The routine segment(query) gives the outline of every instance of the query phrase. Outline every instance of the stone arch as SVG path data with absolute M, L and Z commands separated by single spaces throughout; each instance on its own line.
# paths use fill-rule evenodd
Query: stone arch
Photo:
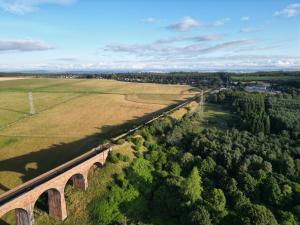
M 71 183 L 74 188 L 77 188 L 82 190 L 86 190 L 88 186 L 87 174 L 85 173 L 77 173 L 73 175 L 67 180 L 67 181 L 65 185 L 65 187 L 69 184 L 67 183 Z
M 65 199 L 64 194 L 64 189 L 50 188 L 39 195 L 34 204 L 35 207 L 39 200 L 42 196 L 46 196 L 43 201 L 47 201 L 46 203 L 48 207 L 48 212 L 50 217 L 60 220 L 64 220 L 67 216 Z
M 98 161 L 95 162 L 91 165 L 90 166 L 88 170 L 88 176 L 89 176 L 93 173 L 99 168 L 102 168 L 103 166 L 102 162 Z
M 0 220 L 0 224 L 2 224 L 1 222 L 5 223 L 20 225 L 30 225 L 34 224 L 34 221 L 33 210 L 29 210 L 22 208 L 15 208 L 17 209 L 13 209 L 7 212 L 2 216 Z M 15 213 L 15 216 L 12 215 L 12 213 Z

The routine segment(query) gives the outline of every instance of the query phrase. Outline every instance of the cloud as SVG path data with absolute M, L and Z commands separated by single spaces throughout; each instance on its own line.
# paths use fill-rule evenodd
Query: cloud
M 17 14 L 24 14 L 32 12 L 37 10 L 38 8 L 39 10 L 39 6 L 45 4 L 52 4 L 67 5 L 75 2 L 77 0 L 0 0 L 0 8 L 1 8 L 6 11 L 9 12 Z
M 249 21 L 250 19 L 250 17 L 248 16 L 244 16 L 239 19 L 242 21 Z
M 200 27 L 202 25 L 200 21 L 198 21 L 195 19 L 191 17 L 187 16 L 188 17 L 183 18 L 180 22 L 170 25 L 167 27 L 168 29 L 178 31 L 186 31 L 190 30 L 194 28 Z
M 300 57 L 294 57 L 283 55 L 236 55 L 232 56 L 228 55 L 213 57 L 196 57 L 188 59 L 184 58 L 171 58 L 168 60 L 155 59 L 145 60 L 115 60 L 111 61 L 106 59 L 87 63 L 78 62 L 76 63 L 63 63 L 59 64 L 55 62 L 53 63 L 32 63 L 22 64 L 14 62 L 0 64 L 0 71 L 15 71 L 34 70 L 67 71 L 78 70 L 93 71 L 97 70 L 102 71 L 154 71 L 158 72 L 183 70 L 188 71 L 248 71 L 271 70 L 300 70 Z
M 215 21 L 211 23 L 211 26 L 223 26 L 226 22 L 230 21 L 230 18 L 226 17 L 228 18 L 223 18 L 219 20 Z
M 177 42 L 189 41 L 204 42 L 214 41 L 221 40 L 225 37 L 224 36 L 223 34 L 212 34 L 208 35 L 192 36 L 180 36 L 172 37 L 164 39 L 160 39 L 154 42 L 154 43 L 159 44 L 169 44 Z
M 77 61 L 77 58 L 70 57 L 66 57 L 64 58 L 57 58 L 54 60 L 67 62 L 72 62 Z
M 0 52 L 22 52 L 37 51 L 41 51 L 53 49 L 53 47 L 41 41 L 35 40 L 9 40 L 11 41 L 0 40 Z
M 262 29 L 261 28 L 253 27 L 247 27 L 243 28 L 239 31 L 245 33 L 250 33 L 262 31 Z
M 152 17 L 147 17 L 149 18 L 146 18 L 142 21 L 149 24 L 157 23 L 158 22 L 156 18 Z
M 208 35 L 196 36 L 191 39 L 199 42 L 214 41 L 221 40 L 225 37 L 224 36 L 223 34 L 210 34 L 212 35 Z
M 279 11 L 276 11 L 274 14 L 274 16 L 278 16 L 289 17 L 287 18 L 293 17 L 298 15 L 300 11 L 300 4 L 296 3 L 295 4 L 291 4 L 289 5 L 285 8 Z
M 230 21 L 230 18 L 227 17 L 222 19 L 211 22 L 202 22 L 191 17 L 187 16 L 188 17 L 183 18 L 180 22 L 167 26 L 167 30 L 168 29 L 176 31 L 188 31 L 195 28 L 204 27 L 214 27 L 223 26 L 226 22 Z
M 233 51 L 237 48 L 246 46 L 254 42 L 250 40 L 235 40 L 233 41 L 229 41 L 214 45 L 199 44 L 199 43 L 182 46 L 178 47 L 179 46 L 167 46 L 160 44 L 155 43 L 147 44 L 115 44 L 107 45 L 104 49 L 104 51 L 123 53 L 134 55 L 140 57 L 155 57 L 153 58 L 162 57 L 167 57 L 169 58 L 181 56 L 182 57 L 187 57 L 187 58 L 205 54 L 213 53 L 221 51 Z

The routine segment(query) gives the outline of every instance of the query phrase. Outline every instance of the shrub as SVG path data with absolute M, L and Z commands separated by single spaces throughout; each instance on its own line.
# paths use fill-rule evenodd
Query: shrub
M 135 148 L 138 152 L 139 151 L 141 150 L 144 143 L 144 139 L 141 137 L 137 137 L 133 139 L 133 143 L 135 144 Z
M 115 164 L 119 162 L 119 158 L 115 153 L 111 152 L 109 154 L 109 161 Z
M 117 142 L 118 145 L 121 145 L 125 143 L 125 140 L 123 139 L 119 139 Z

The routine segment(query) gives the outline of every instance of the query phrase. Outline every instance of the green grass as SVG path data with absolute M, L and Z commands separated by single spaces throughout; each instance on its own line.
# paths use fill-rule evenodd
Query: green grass
M 209 128 L 216 127 L 219 129 L 228 129 L 233 122 L 234 120 L 234 115 L 224 108 L 223 106 L 215 104 L 210 103 L 206 103 L 204 106 L 204 111 L 202 117 L 202 122 L 201 124 L 202 128 Z

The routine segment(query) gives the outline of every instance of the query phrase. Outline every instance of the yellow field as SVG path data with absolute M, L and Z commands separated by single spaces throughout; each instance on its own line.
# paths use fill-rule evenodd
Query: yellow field
M 151 114 L 179 101 L 183 100 L 195 94 L 189 86 L 130 83 L 110 80 L 82 79 L 25 79 L 21 80 L 0 81 L 0 194 L 88 150 L 104 139 L 121 132 L 128 125 L 138 123 L 153 116 Z M 35 114 L 30 115 L 29 92 L 32 92 Z

